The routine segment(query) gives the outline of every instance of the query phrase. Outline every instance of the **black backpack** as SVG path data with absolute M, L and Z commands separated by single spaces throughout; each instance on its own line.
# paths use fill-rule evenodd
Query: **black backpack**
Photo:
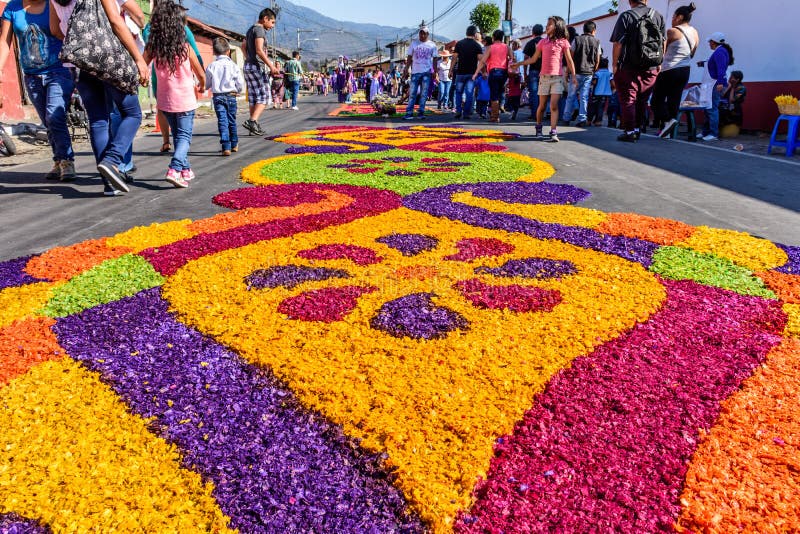
M 654 17 L 655 10 L 651 8 L 630 27 L 626 35 L 626 50 L 625 65 L 631 68 L 639 70 L 647 70 L 661 65 L 663 61 L 664 49 L 664 37 Z

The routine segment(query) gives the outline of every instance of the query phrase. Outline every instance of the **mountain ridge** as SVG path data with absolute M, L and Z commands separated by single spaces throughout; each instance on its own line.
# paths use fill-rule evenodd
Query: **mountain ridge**
M 275 45 L 292 50 L 297 48 L 297 36 L 300 35 L 300 46 L 305 60 L 319 61 L 336 57 L 341 54 L 351 57 L 361 57 L 378 53 L 387 56 L 389 52 L 385 45 L 398 39 L 405 39 L 416 35 L 417 29 L 413 27 L 397 27 L 385 25 L 337 20 L 314 10 L 288 1 L 280 1 L 278 11 L 278 19 L 274 31 Z M 184 0 L 184 5 L 189 8 L 189 15 L 205 23 L 243 34 L 254 23 L 260 10 L 269 6 L 268 2 L 260 4 L 250 0 Z M 436 35 L 436 40 L 449 41 L 447 37 Z

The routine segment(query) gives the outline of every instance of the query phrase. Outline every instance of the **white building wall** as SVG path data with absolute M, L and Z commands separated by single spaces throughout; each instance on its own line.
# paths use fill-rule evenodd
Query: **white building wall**
M 699 61 L 707 59 L 711 52 L 707 40 L 712 33 L 720 31 L 726 35 L 726 41 L 733 47 L 735 63 L 730 70 L 742 70 L 745 76 L 745 82 L 800 81 L 800 35 L 797 30 L 800 19 L 800 0 L 695 0 L 696 9 L 691 24 L 698 30 L 701 39 L 695 59 Z M 596 21 L 598 26 L 597 35 L 602 43 L 605 56 L 611 57 L 610 36 L 617 17 L 607 17 Z M 648 4 L 664 15 L 667 25 L 671 27 L 671 17 L 677 7 L 690 4 L 688 0 L 650 0 Z M 693 65 L 690 82 L 700 82 L 703 75 L 703 68 Z M 628 6 L 627 0 L 620 0 L 621 6 Z

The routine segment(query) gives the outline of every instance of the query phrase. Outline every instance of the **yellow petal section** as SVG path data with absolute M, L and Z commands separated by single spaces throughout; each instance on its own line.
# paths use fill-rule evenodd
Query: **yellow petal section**
M 401 208 L 381 215 L 314 232 L 257 243 L 192 261 L 167 281 L 163 294 L 182 320 L 224 343 L 253 363 L 268 366 L 293 389 L 306 405 L 321 412 L 371 450 L 388 452 L 390 462 L 398 467 L 398 484 L 412 504 L 437 532 L 447 531 L 458 509 L 468 509 L 474 484 L 488 469 L 496 437 L 510 432 L 552 375 L 574 359 L 647 319 L 662 303 L 666 292 L 655 276 L 637 263 L 571 245 L 469 226 Z M 563 301 L 549 312 L 514 313 L 506 309 L 477 309 L 453 287 L 456 282 L 477 277 L 494 285 L 508 285 L 509 279 L 474 272 L 477 267 L 498 267 L 508 260 L 532 257 L 571 261 L 578 272 L 559 279 L 523 281 L 525 285 L 560 291 Z M 424 340 L 394 337 L 369 325 L 382 305 L 394 299 L 419 292 L 434 293 L 433 302 L 461 314 L 469 323 L 468 330 L 452 332 L 442 339 Z M 277 311 L 281 301 L 311 289 L 351 285 L 376 287 L 373 292 L 360 297 L 355 308 L 341 320 L 329 323 L 291 320 Z M 287 264 L 323 266 L 347 270 L 351 277 L 324 282 L 305 282 L 292 289 L 248 289 L 245 278 L 255 270 Z M 373 249 L 384 261 L 361 267 L 348 260 L 303 260 L 296 253 L 319 245 L 344 243 Z M 513 253 L 469 263 L 444 259 L 458 251 L 457 242 L 472 238 L 496 238 L 514 245 Z M 392 233 L 422 233 L 440 239 L 437 249 L 409 258 L 375 240 Z M 422 276 L 408 276 L 409 268 Z
M 783 310 L 787 315 L 787 324 L 784 330 L 784 335 L 788 337 L 795 337 L 800 338 L 800 304 L 783 304 Z
M 6 326 L 20 319 L 35 315 L 35 311 L 45 306 L 52 295 L 52 290 L 63 284 L 60 283 L 54 283 L 42 282 L 16 287 L 11 287 L 0 290 L 0 327 Z
M 23 516 L 40 519 L 57 533 L 114 532 L 184 533 L 193 532 L 230 532 L 226 526 L 229 520 L 220 510 L 211 495 L 213 485 L 203 483 L 199 475 L 180 467 L 180 457 L 177 449 L 149 432 L 144 420 L 128 413 L 119 398 L 93 374 L 69 358 L 39 364 L 0 391 L 0 512 L 15 512 Z
M 469 191 L 453 194 L 450 200 L 470 206 L 485 209 L 492 212 L 517 215 L 542 222 L 593 228 L 601 224 L 608 218 L 608 214 L 592 209 L 566 205 L 556 205 L 514 204 L 496 200 L 486 199 L 474 196 Z
M 154 223 L 148 226 L 138 226 L 107 239 L 106 243 L 110 248 L 119 247 L 128 247 L 134 252 L 138 252 L 150 248 L 162 246 L 191 237 L 195 234 L 187 228 L 191 222 L 190 218 L 162 223 Z
M 788 259 L 787 254 L 773 243 L 767 240 L 755 237 L 749 234 L 732 230 L 718 229 L 703 226 L 699 226 L 691 237 L 677 244 L 676 246 L 695 250 L 699 252 L 714 254 L 719 257 L 728 259 L 739 265 L 754 271 L 767 270 L 784 265 Z

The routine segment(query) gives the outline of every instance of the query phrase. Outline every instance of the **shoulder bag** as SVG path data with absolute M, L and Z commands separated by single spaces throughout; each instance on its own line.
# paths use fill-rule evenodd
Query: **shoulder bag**
M 59 58 L 64 62 L 71 63 L 84 72 L 88 73 L 102 81 L 110 84 L 128 94 L 136 94 L 139 86 L 139 71 L 133 58 L 112 30 L 111 25 L 100 0 L 76 0 L 75 8 L 69 20 L 67 32 Z

